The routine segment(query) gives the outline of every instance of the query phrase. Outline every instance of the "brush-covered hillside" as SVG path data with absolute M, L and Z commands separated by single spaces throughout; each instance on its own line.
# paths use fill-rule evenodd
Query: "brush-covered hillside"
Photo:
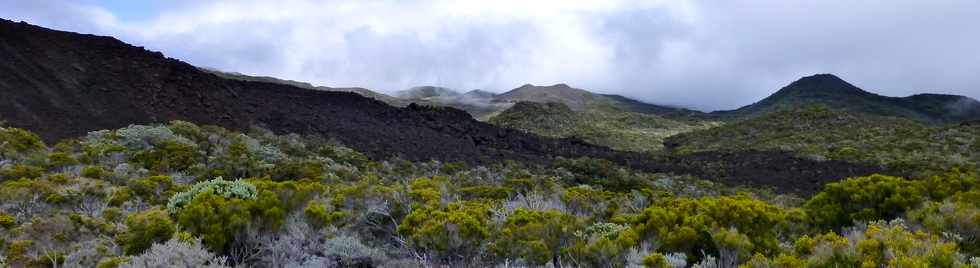
M 737 151 L 758 150 L 791 152 L 813 159 L 833 159 L 854 162 L 863 162 L 906 171 L 941 170 L 957 167 L 976 169 L 980 160 L 980 124 L 966 123 L 943 126 L 933 126 L 911 119 L 873 115 L 837 110 L 821 105 L 812 105 L 798 108 L 786 109 L 747 120 L 710 129 L 691 132 L 667 138 L 665 143 L 668 148 L 678 153 L 713 151 Z
M 686 120 L 674 120 L 655 115 L 624 111 L 617 107 L 609 105 L 596 105 L 580 110 L 574 110 L 562 103 L 518 102 L 511 108 L 491 118 L 488 122 L 499 126 L 522 130 L 548 137 L 573 137 L 582 139 L 590 143 L 627 151 L 658 151 L 663 149 L 663 139 L 677 134 L 700 129 L 705 129 L 718 124 L 714 122 Z
M 978 262 L 977 222 L 980 182 L 976 173 L 955 171 L 928 177 L 909 179 L 880 175 L 857 177 L 831 183 L 815 194 L 805 196 L 778 194 L 752 187 L 732 187 L 689 176 L 640 172 L 598 159 L 558 159 L 550 164 L 536 167 L 513 163 L 474 167 L 460 162 L 386 160 L 378 162 L 341 144 L 317 136 L 279 135 L 260 129 L 242 133 L 175 120 L 167 125 L 133 125 L 125 128 L 92 132 L 85 136 L 47 145 L 33 132 L 0 126 L 0 264 L 13 267 L 490 267 L 494 266 L 605 267 L 704 267 L 726 263 L 769 267 L 789 264 L 798 267 L 849 267 L 910 262 L 927 267 L 963 267 Z

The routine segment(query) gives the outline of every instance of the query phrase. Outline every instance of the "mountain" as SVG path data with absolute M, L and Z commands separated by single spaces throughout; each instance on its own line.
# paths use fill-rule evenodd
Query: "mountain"
M 204 71 L 211 73 L 223 78 L 239 80 L 274 83 L 288 85 L 302 88 L 325 91 L 350 92 L 381 101 L 394 106 L 406 106 L 410 103 L 402 99 L 374 91 L 364 88 L 356 87 L 338 88 L 319 86 L 315 86 L 310 83 L 265 76 L 251 76 L 239 73 L 231 72 L 225 72 L 211 68 L 198 68 Z
M 923 94 L 906 97 L 891 97 L 874 94 L 861 89 L 831 74 L 819 74 L 802 78 L 784 87 L 770 96 L 756 103 L 730 111 L 715 112 L 711 115 L 730 118 L 752 118 L 786 108 L 795 107 L 812 104 L 820 104 L 846 111 L 866 113 L 875 115 L 904 117 L 931 123 L 950 123 L 976 119 L 980 118 L 980 102 L 964 96 L 929 94 Z
M 544 136 L 561 138 L 568 137 L 580 138 L 591 143 L 610 147 L 617 150 L 634 151 L 661 151 L 664 138 L 681 133 L 708 128 L 716 124 L 705 121 L 678 121 L 651 114 L 624 111 L 611 105 L 595 105 L 585 109 L 576 111 L 564 104 L 555 102 L 547 103 L 529 102 L 523 101 L 517 103 L 511 108 L 491 118 L 488 122 L 499 126 L 522 130 Z
M 419 87 L 415 87 L 405 90 L 396 92 L 396 96 L 400 98 L 407 99 L 425 99 L 434 98 L 455 97 L 460 95 L 460 93 L 452 89 L 448 88 L 432 86 L 421 86 Z
M 460 93 L 454 89 L 432 86 L 420 86 L 397 92 L 396 95 L 403 102 L 415 103 L 430 106 L 449 107 L 459 109 L 465 111 L 477 120 L 484 121 L 504 110 L 510 108 L 512 104 L 493 101 L 496 95 L 490 92 L 479 90 L 474 90 L 464 93 Z
M 571 87 L 565 84 L 557 84 L 550 86 L 536 86 L 528 84 L 498 95 L 495 100 L 499 102 L 528 102 L 547 103 L 551 102 L 564 104 L 573 110 L 584 110 L 596 105 L 612 106 L 624 111 L 673 117 L 694 117 L 704 113 L 686 109 L 650 104 L 642 102 L 618 95 L 597 94 L 586 90 Z
M 578 139 L 553 139 L 476 121 L 468 114 L 458 109 L 415 105 L 399 108 L 355 93 L 317 90 L 280 83 L 224 78 L 173 58 L 121 42 L 115 38 L 51 30 L 23 23 L 0 20 L 0 106 L 0 119 L 6 127 L 22 128 L 35 132 L 48 142 L 79 137 L 91 131 L 120 128 L 133 124 L 153 124 L 179 120 L 243 131 L 259 126 L 281 134 L 293 133 L 318 136 L 337 141 L 374 159 L 381 160 L 396 157 L 413 161 L 461 161 L 474 164 L 500 163 L 508 160 L 529 165 L 549 165 L 556 157 L 577 158 L 585 157 L 607 159 L 620 165 L 648 172 L 686 174 L 738 185 L 768 185 L 787 192 L 812 192 L 827 182 L 881 171 L 873 167 L 838 161 L 817 162 L 780 153 L 753 152 L 739 153 L 706 153 L 655 159 L 646 154 L 614 151 L 605 147 L 592 145 Z M 773 163 L 783 168 L 777 170 L 770 168 Z

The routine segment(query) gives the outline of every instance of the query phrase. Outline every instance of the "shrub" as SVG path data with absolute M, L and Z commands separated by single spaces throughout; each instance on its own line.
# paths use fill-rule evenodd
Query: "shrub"
M 323 254 L 328 257 L 338 260 L 341 267 L 372 267 L 382 263 L 387 259 L 384 253 L 380 250 L 364 245 L 359 238 L 347 235 L 341 235 L 325 240 Z
M 925 198 L 923 187 L 918 183 L 906 180 L 902 178 L 876 174 L 871 176 L 852 178 L 825 185 L 824 190 L 814 196 L 804 204 L 804 208 L 811 222 L 819 227 L 828 228 L 836 228 L 849 225 L 856 221 L 866 221 L 884 219 L 892 219 L 903 214 L 909 209 L 921 203 Z
M 42 176 L 44 169 L 36 166 L 18 163 L 11 166 L 0 169 L 0 177 L 4 180 L 10 180 L 24 178 L 34 179 Z
M 411 211 L 397 228 L 399 232 L 407 236 L 412 244 L 420 249 L 434 253 L 440 259 L 448 259 L 452 263 L 465 260 L 469 260 L 480 255 L 481 250 L 490 234 L 489 226 L 486 226 L 490 216 L 490 210 L 486 204 L 475 202 L 455 202 L 449 204 L 444 208 L 429 206 L 416 208 Z
M 634 231 L 644 237 L 652 238 L 661 243 L 661 249 L 684 253 L 688 256 L 697 256 L 704 252 L 717 254 L 721 247 L 736 245 L 739 250 L 755 253 L 774 253 L 778 248 L 779 241 L 777 236 L 786 224 L 787 212 L 773 205 L 745 196 L 708 197 L 696 200 L 684 198 L 665 201 L 654 205 L 646 209 L 634 219 Z M 717 230 L 733 228 L 738 232 L 721 232 Z M 738 242 L 730 238 L 740 238 Z
M 40 137 L 33 133 L 22 129 L 0 127 L 0 158 L 10 158 L 16 156 L 38 151 L 45 149 L 45 146 Z
M 188 242 L 172 239 L 162 244 L 155 244 L 148 250 L 142 254 L 131 258 L 121 267 L 134 268 L 177 267 L 181 268 L 204 267 L 212 268 L 227 267 L 225 258 L 216 256 L 202 247 L 200 241 L 196 240 Z
M 343 218 L 346 214 L 342 212 L 333 211 L 329 211 L 326 205 L 320 202 L 310 202 L 304 210 L 304 213 L 311 225 L 318 227 L 323 227 L 328 226 L 338 221 Z
M 184 230 L 200 237 L 205 245 L 214 251 L 221 253 L 227 252 L 233 245 L 235 238 L 242 234 L 252 222 L 252 215 L 251 211 L 254 204 L 248 201 L 237 198 L 230 198 L 212 191 L 202 191 L 178 210 L 174 209 L 177 222 Z
M 503 256 L 515 259 L 522 259 L 534 265 L 544 265 L 550 262 L 556 266 L 561 265 L 558 259 L 562 249 L 572 246 L 576 238 L 574 234 L 580 224 L 575 216 L 553 210 L 545 211 L 535 211 L 519 208 L 506 218 L 499 232 L 495 236 L 494 251 Z
M 145 201 L 151 204 L 162 204 L 168 201 L 171 196 L 183 189 L 182 185 L 175 184 L 172 178 L 168 176 L 153 176 L 150 177 L 131 180 L 127 183 L 127 187 L 132 190 L 133 194 L 140 197 Z
M 249 183 L 240 180 L 232 181 L 226 181 L 219 177 L 212 180 L 197 183 L 191 187 L 188 191 L 177 193 L 170 198 L 167 205 L 168 210 L 172 215 L 177 214 L 178 211 L 197 196 L 203 193 L 212 193 L 225 198 L 231 198 L 247 200 L 253 200 L 257 199 L 257 194 L 256 187 Z
M 944 234 L 950 239 L 959 243 L 965 252 L 975 255 L 980 255 L 980 189 L 956 194 L 941 202 L 928 202 L 918 209 L 909 212 L 908 217 L 913 221 L 923 226 L 928 230 L 937 234 Z
M 170 239 L 176 229 L 170 218 L 164 210 L 150 210 L 142 213 L 129 215 L 126 221 L 127 231 L 121 237 L 124 253 L 128 255 L 140 254 L 154 243 L 164 242 Z
M 82 169 L 80 174 L 84 177 L 96 179 L 100 179 L 109 174 L 109 173 L 105 171 L 102 167 L 96 166 L 86 166 L 86 167 Z
M 890 222 L 878 221 L 852 229 L 846 236 L 841 236 L 832 232 L 814 237 L 805 236 L 796 241 L 795 254 L 806 263 L 806 267 L 952 267 L 963 267 L 966 263 L 966 258 L 956 250 L 956 244 L 945 242 L 937 236 L 919 232 L 909 231 L 903 222 L 899 220 Z
M 6 229 L 9 229 L 16 226 L 16 218 L 8 214 L 0 212 L 0 227 L 2 227 Z

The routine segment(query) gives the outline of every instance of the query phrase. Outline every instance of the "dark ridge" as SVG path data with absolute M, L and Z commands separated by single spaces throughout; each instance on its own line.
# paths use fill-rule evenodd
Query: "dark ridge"
M 851 176 L 868 174 L 871 170 L 854 164 L 815 162 L 780 154 L 750 155 L 699 155 L 657 160 L 643 154 L 618 152 L 574 139 L 549 139 L 476 121 L 461 110 L 413 105 L 400 109 L 354 93 L 311 90 L 278 83 L 225 79 L 159 53 L 126 44 L 114 38 L 57 31 L 0 19 L 0 120 L 5 120 L 8 126 L 22 128 L 36 132 L 49 142 L 86 135 L 89 131 L 118 128 L 133 124 L 149 124 L 180 120 L 220 126 L 241 131 L 257 125 L 279 133 L 315 134 L 335 139 L 375 159 L 397 157 L 417 161 L 431 160 L 462 161 L 473 164 L 495 163 L 508 160 L 531 164 L 548 164 L 555 157 L 584 157 L 605 158 L 629 167 L 650 172 L 688 173 L 728 183 L 751 181 L 774 186 L 780 191 L 809 192 L 823 183 Z M 693 161 L 707 161 L 737 170 L 729 176 L 699 169 L 697 165 L 684 165 Z M 764 165 L 759 163 L 780 163 L 780 165 Z

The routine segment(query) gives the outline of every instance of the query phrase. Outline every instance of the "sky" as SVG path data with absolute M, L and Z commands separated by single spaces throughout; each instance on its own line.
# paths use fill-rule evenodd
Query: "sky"
M 309 82 L 320 86 L 340 87 L 357 86 L 387 93 L 423 85 L 437 85 L 461 90 L 482 89 L 501 93 L 524 84 L 547 85 L 562 83 L 600 93 L 619 94 L 647 102 L 707 110 L 731 109 L 750 104 L 803 76 L 830 72 L 868 91 L 895 97 L 927 92 L 965 95 L 980 99 L 980 1 L 831 0 L 627 1 L 540 1 L 526 0 L 460 1 L 363 0 L 351 1 L 280 0 L 181 0 L 159 1 L 121 0 L 0 0 L 0 17 L 56 29 L 110 36 L 202 67 Z

